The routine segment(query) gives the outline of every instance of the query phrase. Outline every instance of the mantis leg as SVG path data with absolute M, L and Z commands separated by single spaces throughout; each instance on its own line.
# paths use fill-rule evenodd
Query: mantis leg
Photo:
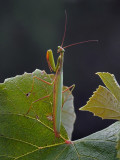
M 31 109 L 33 104 L 36 102 L 37 102 L 44 99 L 45 98 L 49 97 L 51 95 L 46 95 L 48 96 L 45 96 L 36 100 L 32 102 L 29 108 L 29 109 L 26 114 L 27 115 Z
M 72 91 L 74 90 L 75 87 L 75 84 L 72 85 L 63 91 L 62 91 L 62 93 L 65 93 L 67 91 L 70 90 L 69 94 L 67 95 L 67 97 L 65 98 L 64 102 L 63 102 L 62 107 L 63 107 L 64 103 L 67 101 L 68 97 L 72 94 Z M 72 88 L 72 89 L 71 89 Z M 70 89 L 71 89 L 71 90 Z
M 46 81 L 36 76 L 34 76 L 33 79 L 32 88 L 30 92 L 28 93 L 31 93 L 34 88 L 34 83 L 35 79 L 37 79 L 49 85 L 53 85 L 54 81 L 54 78 L 52 82 L 52 83 Z
M 33 79 L 32 88 L 30 92 L 26 94 L 26 95 L 30 95 L 28 94 L 31 93 L 33 91 L 34 87 L 34 85 L 35 79 L 39 80 L 49 85 L 53 85 L 55 77 L 54 78 L 52 82 L 52 83 L 46 81 L 36 76 L 34 76 Z M 26 114 L 27 115 L 31 109 L 33 104 L 36 102 L 41 100 L 50 96 L 51 95 L 46 95 L 48 96 L 45 96 L 36 100 L 33 102 L 31 104 Z

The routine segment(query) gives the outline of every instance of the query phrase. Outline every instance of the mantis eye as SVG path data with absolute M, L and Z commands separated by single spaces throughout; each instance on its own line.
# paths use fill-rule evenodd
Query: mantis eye
M 62 46 L 58 46 L 58 51 L 61 47 Z

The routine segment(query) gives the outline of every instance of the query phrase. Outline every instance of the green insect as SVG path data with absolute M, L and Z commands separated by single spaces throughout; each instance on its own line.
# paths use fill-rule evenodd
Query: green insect
M 51 49 L 47 50 L 46 58 L 48 63 L 49 68 L 51 72 L 55 72 L 55 75 L 52 83 L 50 83 L 42 79 L 35 76 L 33 78 L 33 84 L 34 84 L 34 79 L 37 79 L 49 85 L 53 85 L 53 127 L 56 138 L 60 136 L 61 118 L 62 107 L 64 102 L 63 101 L 63 93 L 71 89 L 70 94 L 71 94 L 75 86 L 74 84 L 63 91 L 63 70 L 64 54 L 65 50 L 64 49 L 69 47 L 75 45 L 88 42 L 95 42 L 98 40 L 90 40 L 76 43 L 63 47 L 62 48 L 65 36 L 66 28 L 66 23 L 65 24 L 65 29 L 63 38 L 61 46 L 58 46 L 57 53 L 59 53 L 60 54 L 57 60 L 57 64 L 55 65 L 53 54 Z M 51 95 L 47 95 L 43 97 L 37 100 L 37 101 L 41 100 L 50 96 Z M 32 91 L 35 85 L 33 85 L 32 84 L 32 88 L 31 93 Z M 64 142 L 69 143 L 71 142 L 67 140 Z M 30 107 L 27 113 L 30 111 L 31 107 Z M 66 17 L 66 21 L 67 21 L 67 15 Z M 33 103 L 36 102 L 35 100 Z

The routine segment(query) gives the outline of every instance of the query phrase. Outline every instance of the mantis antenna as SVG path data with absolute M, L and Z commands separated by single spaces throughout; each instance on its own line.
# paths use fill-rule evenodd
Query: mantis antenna
M 65 26 L 64 33 L 61 46 L 62 48 L 64 41 L 66 32 L 67 20 L 67 13 L 65 9 Z
M 65 9 L 65 22 L 64 35 L 63 35 L 61 47 L 64 49 L 72 46 L 85 43 L 92 42 L 98 42 L 98 40 L 89 40 L 75 43 L 73 43 L 64 47 L 62 47 L 63 45 L 66 33 L 67 19 L 67 13 Z
M 71 44 L 64 47 L 63 46 L 64 49 L 72 46 L 85 43 L 92 42 L 98 42 L 98 40 L 86 40 L 88 41 L 84 41 Z

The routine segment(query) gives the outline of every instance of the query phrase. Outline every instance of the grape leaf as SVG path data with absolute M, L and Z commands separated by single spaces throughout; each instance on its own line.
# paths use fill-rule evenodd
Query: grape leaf
M 24 142 L 24 138 L 30 139 L 30 142 L 28 140 L 28 143 L 34 143 L 36 140 L 38 144 L 39 143 L 38 139 L 42 136 L 42 141 L 40 141 L 40 146 L 41 146 L 59 143 L 64 141 L 64 138 L 68 139 L 67 133 L 66 132 L 64 128 L 66 128 L 69 136 L 70 138 L 71 136 L 75 119 L 75 115 L 73 105 L 73 97 L 71 94 L 68 98 L 63 107 L 62 111 L 62 121 L 65 122 L 70 119 L 72 120 L 67 122 L 67 124 L 64 123 L 64 127 L 63 126 L 61 128 L 61 137 L 59 138 L 55 138 L 53 130 L 53 122 L 47 117 L 52 116 L 53 109 L 52 105 L 53 101 L 52 99 L 53 95 L 53 86 L 47 85 L 41 81 L 40 81 L 36 79 L 34 83 L 34 87 L 32 92 L 30 93 L 32 86 L 33 80 L 33 76 L 36 75 L 36 76 L 45 80 L 49 82 L 51 82 L 53 78 L 53 75 L 46 74 L 45 71 L 36 70 L 33 74 L 26 73 L 20 76 L 17 76 L 13 78 L 10 78 L 6 79 L 4 83 L 0 84 L 0 135 L 5 135 L 3 136 L 13 138 L 15 139 L 19 139 Z M 44 99 L 33 104 L 28 114 L 26 114 L 28 111 L 32 103 L 40 98 L 45 96 L 50 94 L 50 97 L 48 97 Z M 64 98 L 68 95 L 70 91 L 69 90 L 66 92 L 64 92 L 63 96 Z M 69 105 L 70 109 L 68 112 L 66 109 Z M 38 137 L 34 138 L 34 134 L 38 134 Z M 34 126 L 38 126 L 37 130 Z M 67 117 L 63 114 L 66 114 L 67 112 Z M 68 87 L 64 87 L 65 90 Z M 20 131 L 17 133 L 16 135 L 16 131 Z M 30 131 L 34 131 L 33 133 Z M 31 141 L 33 138 L 33 142 Z M 25 136 L 22 135 L 25 134 Z M 69 125 L 69 129 L 68 128 Z
M 120 120 L 120 87 L 115 79 L 114 75 L 113 75 L 109 73 L 99 73 L 101 72 L 97 73 L 100 77 L 106 86 L 108 88 L 102 87 L 104 86 L 99 86 L 97 90 L 94 93 L 85 106 L 81 107 L 80 110 L 89 111 L 94 113 L 94 115 L 98 116 L 104 119 L 113 119 Z

